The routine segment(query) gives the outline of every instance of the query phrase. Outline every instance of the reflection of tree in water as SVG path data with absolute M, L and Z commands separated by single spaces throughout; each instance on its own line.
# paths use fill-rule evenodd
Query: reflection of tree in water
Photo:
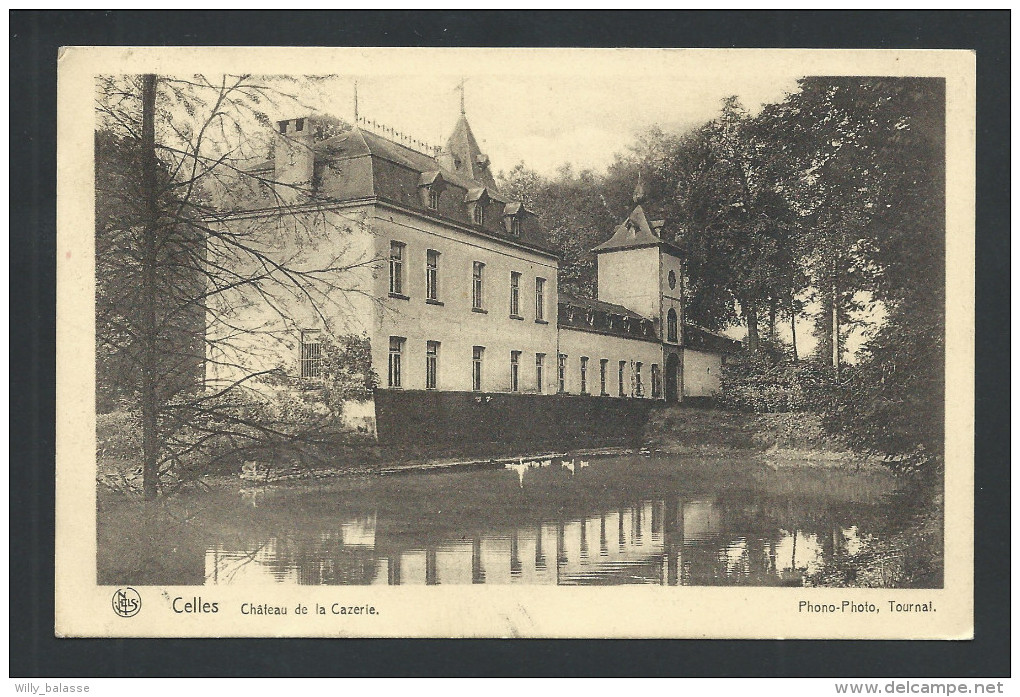
M 271 578 L 282 583 L 321 584 L 491 583 L 574 584 L 660 583 L 672 585 L 763 585 L 798 584 L 827 559 L 853 560 L 863 542 L 891 530 L 890 506 L 882 500 L 889 482 L 836 473 L 761 471 L 722 464 L 688 470 L 650 458 L 618 458 L 583 467 L 528 466 L 527 470 L 495 470 L 374 480 L 355 487 L 285 488 L 263 491 L 255 508 L 236 494 L 204 509 L 200 517 L 207 583 L 228 583 Z M 165 541 L 167 549 L 182 545 L 179 538 Z

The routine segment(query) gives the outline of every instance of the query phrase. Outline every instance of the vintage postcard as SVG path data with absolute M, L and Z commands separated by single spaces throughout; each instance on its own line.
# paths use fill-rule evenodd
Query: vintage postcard
M 966 639 L 973 636 L 973 480 L 975 60 L 967 51 L 252 48 L 66 47 L 58 57 L 58 251 L 56 635 L 63 637 L 470 637 Z

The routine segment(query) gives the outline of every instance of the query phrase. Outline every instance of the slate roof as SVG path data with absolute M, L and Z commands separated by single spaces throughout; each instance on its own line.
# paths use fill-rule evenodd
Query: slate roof
M 518 202 L 514 202 L 499 192 L 466 118 L 462 115 L 444 149 L 434 155 L 419 151 L 359 126 L 313 144 L 315 199 L 341 201 L 375 198 L 468 227 L 485 236 L 516 244 L 550 255 L 555 255 L 537 216 Z M 429 198 L 423 195 L 423 187 L 433 185 L 440 177 L 442 185 L 438 211 L 428 208 Z M 475 223 L 469 205 L 480 199 L 484 191 L 486 212 L 482 226 Z M 251 168 L 253 172 L 273 171 L 276 161 L 269 159 Z M 268 207 L 276 204 L 268 195 L 261 205 Z M 507 216 L 515 216 L 520 224 L 512 226 Z
M 660 219 L 649 221 L 645 210 L 642 205 L 638 204 L 621 224 L 616 227 L 613 236 L 605 242 L 595 247 L 593 251 L 597 253 L 601 252 L 655 246 L 663 246 L 675 254 L 679 251 L 673 243 L 660 237 L 659 232 L 665 226 L 665 221 Z
M 571 306 L 587 310 L 592 310 L 643 320 L 648 319 L 621 305 L 579 296 L 562 290 L 559 293 L 559 304 L 567 306 Z
M 489 165 L 489 158 L 482 153 L 468 122 L 466 116 L 462 113 L 440 157 L 442 164 L 468 180 L 480 182 L 492 189 L 496 187 Z
M 742 347 L 742 342 L 708 330 L 696 325 L 685 323 L 683 331 L 684 347 L 689 349 L 726 353 L 735 353 L 740 351 Z

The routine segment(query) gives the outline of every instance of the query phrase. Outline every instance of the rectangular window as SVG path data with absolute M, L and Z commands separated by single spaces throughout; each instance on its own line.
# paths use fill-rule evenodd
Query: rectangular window
M 485 218 L 484 211 L 484 207 L 480 201 L 474 205 L 473 217 L 474 223 L 478 225 L 484 225 Z
M 472 308 L 478 310 L 483 309 L 483 272 L 485 264 L 475 261 L 473 265 L 472 292 Z
M 536 320 L 545 320 L 545 278 L 536 278 Z
M 511 234 L 514 236 L 520 236 L 521 224 L 519 215 L 511 216 Z
M 401 242 L 391 241 L 390 246 L 389 273 L 389 290 L 390 294 L 399 295 L 403 295 L 403 261 L 405 245 Z
M 390 337 L 389 343 L 388 382 L 388 386 L 392 388 L 400 388 L 402 385 L 402 357 L 404 341 L 403 337 Z
M 643 397 L 643 387 L 641 370 L 642 368 L 642 363 L 638 361 L 635 365 L 635 384 L 636 396 Z
M 620 361 L 619 363 L 618 386 L 619 396 L 622 397 L 626 396 L 625 389 L 624 376 L 625 378 L 626 361 Z
M 515 392 L 519 392 L 519 367 L 521 352 L 519 351 L 511 351 L 510 370 L 510 391 Z
M 652 398 L 661 398 L 661 378 L 659 366 L 658 364 L 652 364 L 651 369 L 652 391 Z
M 482 363 L 484 351 L 484 347 L 478 346 L 473 346 L 472 369 L 472 391 L 481 391 L 482 387 Z
M 322 362 L 321 345 L 321 330 L 302 330 L 300 338 L 300 377 L 315 379 L 321 377 Z
M 429 190 L 429 208 L 436 211 L 439 207 L 440 193 L 437 189 L 430 187 Z
M 520 282 L 521 274 L 517 272 L 511 272 L 510 283 L 510 315 L 513 317 L 519 317 L 519 312 Z
M 562 393 L 566 392 L 566 385 L 565 381 L 566 369 L 567 355 L 563 354 L 558 354 L 557 376 L 558 382 L 558 392 Z
M 440 343 L 435 341 L 427 341 L 426 348 L 426 389 L 437 389 L 438 379 L 438 356 Z
M 426 300 L 438 301 L 439 297 L 438 292 L 438 273 L 440 252 L 429 249 L 426 254 Z
M 536 353 L 536 390 L 539 394 L 544 393 L 544 366 L 545 354 L 541 353 Z
M 608 395 L 607 388 L 607 375 L 608 359 L 600 359 L 600 394 L 604 396 Z
M 588 357 L 580 357 L 580 390 L 581 394 L 587 394 L 587 371 Z

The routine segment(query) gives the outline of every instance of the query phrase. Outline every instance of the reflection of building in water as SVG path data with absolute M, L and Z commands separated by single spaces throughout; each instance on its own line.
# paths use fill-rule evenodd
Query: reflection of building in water
M 408 550 L 379 560 L 375 582 L 397 584 L 460 584 L 477 583 L 540 585 L 633 582 L 659 583 L 660 560 L 663 553 L 662 502 L 647 502 L 579 520 L 543 524 L 502 535 L 476 537 L 469 541 L 442 543 L 427 550 Z
M 644 502 L 579 518 L 447 540 L 413 549 L 380 533 L 375 513 L 339 521 L 334 530 L 307 537 L 279 535 L 238 550 L 211 548 L 205 556 L 206 582 L 214 584 L 253 584 L 260 583 L 428 585 L 491 584 L 553 585 L 643 583 L 670 585 L 799 584 L 805 573 L 815 573 L 834 554 L 854 555 L 861 547 L 858 529 L 833 526 L 828 534 L 799 530 L 730 537 L 726 506 L 715 499 L 669 499 Z

